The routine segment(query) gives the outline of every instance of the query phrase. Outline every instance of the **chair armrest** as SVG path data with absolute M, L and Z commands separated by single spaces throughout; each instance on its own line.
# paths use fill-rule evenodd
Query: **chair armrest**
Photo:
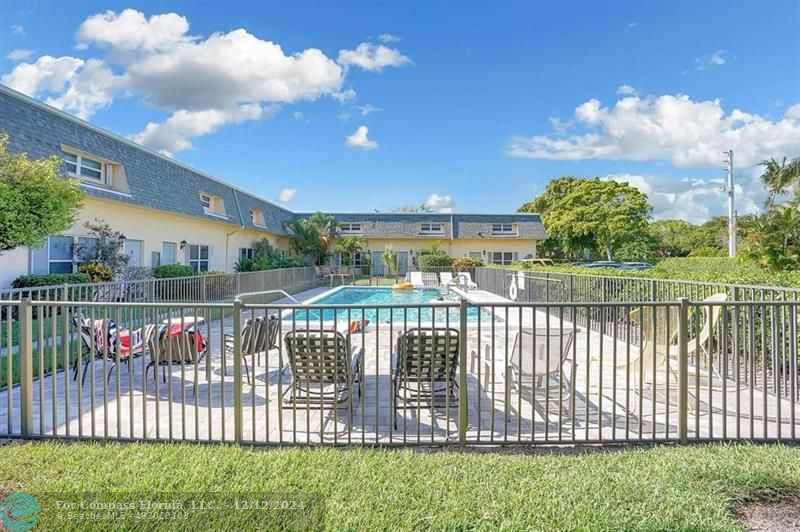
M 360 377 L 360 371 L 363 354 L 363 347 L 358 348 L 353 348 L 351 355 L 351 371 L 353 375 L 357 373 Z

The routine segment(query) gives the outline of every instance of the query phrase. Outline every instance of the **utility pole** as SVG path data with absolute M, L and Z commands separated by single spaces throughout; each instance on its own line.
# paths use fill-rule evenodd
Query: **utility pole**
M 735 257 L 737 252 L 736 231 L 736 215 L 734 199 L 735 190 L 734 189 L 734 177 L 733 173 L 734 161 L 734 154 L 733 150 L 724 152 L 726 159 L 727 185 L 726 189 L 728 196 L 728 251 L 729 257 Z

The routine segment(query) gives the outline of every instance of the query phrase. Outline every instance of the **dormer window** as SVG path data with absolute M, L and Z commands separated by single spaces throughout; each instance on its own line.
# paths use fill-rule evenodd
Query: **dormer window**
M 362 234 L 362 227 L 361 223 L 340 223 L 339 225 L 341 234 Z
M 492 224 L 492 234 L 500 236 L 513 236 L 517 235 L 517 229 L 516 224 Z
M 205 213 L 214 216 L 225 217 L 225 212 L 223 200 L 218 196 L 206 193 L 200 193 L 199 195 L 201 204 Z
M 424 235 L 440 235 L 444 234 L 443 224 L 439 223 L 421 223 L 420 225 L 419 234 Z
M 264 227 L 265 223 L 263 213 L 260 209 L 255 208 L 250 210 L 250 216 L 251 222 L 255 225 L 260 227 Z
M 63 158 L 68 174 L 72 176 L 88 182 L 107 186 L 111 186 L 111 176 L 113 173 L 109 163 L 105 163 L 80 154 L 68 152 L 63 152 Z

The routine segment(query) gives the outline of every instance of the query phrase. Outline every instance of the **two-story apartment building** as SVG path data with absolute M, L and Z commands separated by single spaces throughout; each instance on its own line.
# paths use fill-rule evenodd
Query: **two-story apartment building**
M 266 238 L 277 248 L 288 251 L 291 236 L 287 223 L 309 214 L 294 212 L 168 157 L 147 149 L 131 141 L 0 85 L 0 132 L 9 134 L 9 150 L 27 153 L 30 158 L 57 156 L 63 160 L 63 175 L 79 179 L 85 195 L 84 205 L 73 227 L 62 235 L 52 235 L 43 247 L 35 249 L 21 248 L 0 254 L 0 288 L 6 287 L 21 274 L 72 272 L 76 266 L 73 248 L 75 243 L 89 243 L 84 222 L 99 218 L 126 235 L 124 249 L 131 256 L 130 265 L 147 267 L 170 263 L 184 263 L 199 271 L 232 271 L 237 260 L 249 254 L 255 241 Z M 488 263 L 508 263 L 519 258 L 536 256 L 536 242 L 546 237 L 540 218 L 534 214 L 438 214 L 332 213 L 341 227 L 342 234 L 359 234 L 365 241 L 365 253 L 379 269 L 381 252 L 389 245 L 397 252 L 400 265 L 415 265 L 419 252 L 436 242 L 453 257 L 479 257 Z

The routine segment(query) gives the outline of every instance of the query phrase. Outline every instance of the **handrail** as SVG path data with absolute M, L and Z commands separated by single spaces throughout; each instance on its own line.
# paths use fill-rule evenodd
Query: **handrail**
M 301 302 L 285 291 L 280 289 L 271 289 L 271 290 L 251 292 L 236 294 L 235 299 L 239 299 L 250 296 L 270 294 L 275 293 L 279 293 L 298 304 L 303 304 Z

